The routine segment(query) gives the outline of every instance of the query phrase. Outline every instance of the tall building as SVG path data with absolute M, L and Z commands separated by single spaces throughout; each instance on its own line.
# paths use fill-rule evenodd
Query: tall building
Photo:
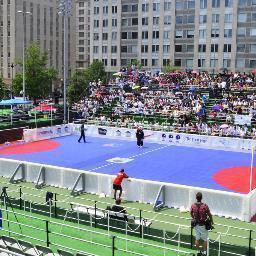
M 89 66 L 90 56 L 89 58 L 90 50 L 90 1 L 88 0 L 77 0 L 76 3 L 76 69 L 84 69 L 88 67 Z
M 59 2 L 55 0 L 0 0 L 0 74 L 2 74 L 5 79 L 11 79 L 12 73 L 11 63 L 15 63 L 16 59 L 22 59 L 23 55 L 23 44 L 25 49 L 34 42 L 37 42 L 40 46 L 41 50 L 49 53 L 49 63 L 48 65 L 57 69 L 59 73 L 59 77 L 62 78 L 63 74 L 63 55 L 64 25 L 63 18 L 58 14 L 59 10 Z M 70 70 L 75 68 L 75 23 L 75 11 L 72 16 L 68 18 L 67 27 L 67 53 L 68 59 L 67 64 Z M 13 69 L 13 74 L 22 68 L 16 65 Z
M 256 0 L 90 0 L 90 62 L 97 58 L 104 62 L 107 71 L 112 72 L 118 71 L 120 67 L 129 65 L 132 60 L 138 60 L 145 70 L 159 71 L 168 64 L 180 67 L 184 69 L 206 70 L 212 72 L 218 72 L 222 70 L 237 71 L 247 71 L 256 68 Z

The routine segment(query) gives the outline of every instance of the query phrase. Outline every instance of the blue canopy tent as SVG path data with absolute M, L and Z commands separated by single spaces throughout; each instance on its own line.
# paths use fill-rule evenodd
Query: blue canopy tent
M 27 105 L 32 103 L 33 102 L 29 101 L 26 100 L 13 98 L 13 99 L 4 100 L 0 101 L 0 106 L 11 106 L 11 126 L 13 123 L 12 117 L 13 113 L 12 112 L 13 106 L 22 105 Z

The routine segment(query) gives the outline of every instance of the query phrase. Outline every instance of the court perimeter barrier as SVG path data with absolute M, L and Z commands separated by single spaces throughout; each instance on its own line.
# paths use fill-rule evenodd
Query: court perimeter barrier
M 195 194 L 200 190 L 204 195 L 204 200 L 210 207 L 213 214 L 248 221 L 256 214 L 256 204 L 255 206 L 256 193 L 255 189 L 246 195 L 242 194 L 189 186 L 136 179 L 131 179 L 132 182 L 124 182 L 124 199 L 131 201 L 138 201 L 144 203 L 154 204 L 161 188 L 163 188 L 164 198 L 164 205 L 169 207 L 189 209 L 195 198 Z M 0 159 L 0 175 L 9 178 L 11 182 L 18 180 L 22 180 L 35 183 L 36 185 L 43 184 L 70 189 L 73 193 L 77 191 L 90 193 L 101 194 L 108 196 L 112 196 L 112 184 L 114 176 L 86 171 L 27 162 L 5 159 Z M 179 145 L 192 147 L 211 148 L 215 148 L 232 151 L 243 151 L 250 152 L 251 148 L 256 144 L 256 141 L 244 139 L 232 138 L 224 138 L 213 136 L 208 136 L 189 134 L 182 134 L 165 132 L 151 131 L 145 131 L 146 140 L 150 142 L 159 143 L 167 145 Z M 74 124 L 65 125 L 35 129 L 29 130 L 24 130 L 24 137 L 25 141 L 33 141 L 58 137 L 79 133 L 80 125 Z M 89 124 L 86 128 L 86 135 L 90 136 L 105 137 L 121 139 L 135 140 L 135 130 L 123 128 L 97 126 Z

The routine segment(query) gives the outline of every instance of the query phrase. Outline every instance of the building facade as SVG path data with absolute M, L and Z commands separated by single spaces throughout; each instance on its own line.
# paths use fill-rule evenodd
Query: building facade
M 23 44 L 25 49 L 34 42 L 37 42 L 43 52 L 48 52 L 49 60 L 48 65 L 55 68 L 59 73 L 59 77 L 62 78 L 63 74 L 63 69 L 64 25 L 63 18 L 58 14 L 59 10 L 59 5 L 58 1 L 54 0 L 0 0 L 0 74 L 2 74 L 5 79 L 10 80 L 12 76 L 12 70 L 14 77 L 16 72 L 22 69 L 22 67 L 16 66 L 12 69 L 11 64 L 16 62 L 19 58 L 21 60 L 23 56 Z M 67 64 L 69 71 L 75 68 L 75 25 L 75 11 L 72 17 L 67 20 Z
M 107 71 L 112 72 L 118 71 L 121 67 L 130 65 L 131 61 L 136 60 L 147 70 L 159 71 L 168 65 L 176 66 L 183 69 L 206 70 L 212 72 L 218 72 L 223 70 L 234 71 L 248 71 L 256 68 L 256 0 L 91 0 L 89 8 L 90 32 L 90 64 L 95 58 L 103 61 Z

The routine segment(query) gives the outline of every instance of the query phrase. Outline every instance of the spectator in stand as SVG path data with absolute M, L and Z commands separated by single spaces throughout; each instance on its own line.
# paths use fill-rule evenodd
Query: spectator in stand
M 207 254 L 207 249 L 208 231 L 205 226 L 207 218 L 210 218 L 211 224 L 213 224 L 213 220 L 212 215 L 207 204 L 203 203 L 202 202 L 202 194 L 203 193 L 199 192 L 196 195 L 196 200 L 198 201 L 191 206 L 191 211 L 190 211 L 193 222 L 194 220 L 195 237 L 196 235 L 195 245 L 196 247 L 199 251 L 198 255 L 206 256 Z M 200 243 L 201 239 L 203 242 L 202 246 Z

